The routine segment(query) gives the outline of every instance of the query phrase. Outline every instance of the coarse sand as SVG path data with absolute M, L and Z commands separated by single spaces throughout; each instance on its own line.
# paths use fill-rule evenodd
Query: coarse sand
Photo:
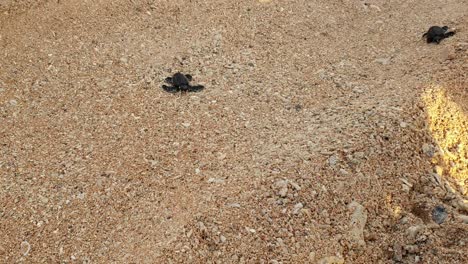
M 0 263 L 397 263 L 468 263 L 468 1 L 462 0 L 385 1 L 267 0 L 87 0 L 0 0 Z M 206 87 L 198 93 L 166 93 L 161 87 L 165 78 L 179 71 L 193 76 L 195 83 Z M 448 26 L 457 33 L 438 44 L 427 44 L 422 36 L 432 25 Z

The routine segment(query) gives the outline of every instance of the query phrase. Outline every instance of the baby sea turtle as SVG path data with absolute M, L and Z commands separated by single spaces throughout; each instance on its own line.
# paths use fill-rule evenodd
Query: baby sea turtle
M 190 85 L 190 81 L 192 80 L 192 76 L 188 74 L 183 74 L 179 72 L 177 72 L 171 77 L 166 77 L 165 81 L 172 86 L 162 85 L 162 88 L 166 91 L 171 93 L 182 92 L 196 92 L 200 91 L 204 89 L 204 86 L 201 85 L 193 86 Z
M 427 32 L 422 36 L 427 38 L 427 43 L 435 43 L 439 44 L 442 39 L 450 37 L 456 34 L 452 31 L 448 31 L 448 27 L 446 26 L 441 27 L 437 26 L 433 26 L 429 28 L 428 32 Z

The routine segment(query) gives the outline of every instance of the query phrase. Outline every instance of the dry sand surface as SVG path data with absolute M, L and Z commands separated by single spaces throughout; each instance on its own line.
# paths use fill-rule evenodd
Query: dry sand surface
M 468 155 L 468 4 L 467 0 L 384 1 L 269 0 L 87 0 L 0 0 L 0 263 L 468 263 L 468 205 L 467 201 Z M 170 94 L 161 89 L 164 79 L 177 71 L 193 74 L 195 83 L 207 86 L 200 93 Z M 448 25 L 458 32 L 438 45 L 428 45 L 420 36 L 432 25 Z

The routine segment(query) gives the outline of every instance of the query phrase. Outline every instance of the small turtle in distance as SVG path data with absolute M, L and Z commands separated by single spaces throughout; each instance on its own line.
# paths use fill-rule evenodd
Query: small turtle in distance
M 204 89 L 204 86 L 200 85 L 193 86 L 189 84 L 192 79 L 192 76 L 188 74 L 183 74 L 179 72 L 176 72 L 172 77 L 168 77 L 165 79 L 166 83 L 170 84 L 172 86 L 162 85 L 162 88 L 166 91 L 171 93 L 184 92 L 198 92 Z
M 433 26 L 429 28 L 429 30 L 422 37 L 426 37 L 427 43 L 434 43 L 438 44 L 445 38 L 451 37 L 452 36 L 456 33 L 452 31 L 448 31 L 449 28 L 446 26 L 441 27 L 437 26 Z

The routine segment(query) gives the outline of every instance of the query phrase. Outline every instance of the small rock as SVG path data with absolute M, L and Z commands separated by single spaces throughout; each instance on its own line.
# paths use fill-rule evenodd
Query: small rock
M 14 99 L 12 99 L 9 101 L 10 105 L 15 106 L 19 103 Z
M 457 215 L 457 218 L 463 222 L 464 224 L 468 224 L 468 217 L 467 215 L 463 215 L 459 214 L 461 215 Z
M 360 93 L 358 94 L 365 92 L 357 87 L 355 87 L 355 89 L 354 87 L 352 91 L 355 93 Z
M 404 248 L 408 253 L 413 254 L 419 253 L 419 247 L 416 245 L 406 245 Z
M 227 206 L 233 208 L 239 208 L 242 206 L 238 203 L 230 203 L 232 204 L 228 204 Z
M 344 258 L 340 257 L 333 256 L 329 256 L 321 259 L 316 263 L 321 264 L 343 264 L 345 263 Z
M 286 180 L 278 180 L 275 184 L 275 188 L 282 188 L 287 187 L 288 183 L 288 181 Z
M 433 145 L 425 143 L 424 143 L 422 147 L 422 149 L 423 153 L 427 155 L 429 157 L 433 157 L 435 153 L 435 149 Z
M 410 240 L 415 240 L 417 236 L 421 231 L 425 229 L 425 226 L 423 225 L 415 225 L 417 226 L 412 226 L 407 229 L 407 232 L 406 232 Z
M 208 181 L 208 183 L 224 183 L 224 179 L 209 178 Z
M 405 128 L 406 128 L 408 124 L 405 122 L 400 122 L 400 127 Z
M 396 242 L 393 247 L 393 259 L 398 262 L 401 262 L 403 259 L 403 249 L 400 243 Z
M 363 159 L 365 157 L 365 153 L 363 152 L 356 152 L 355 154 L 354 152 L 354 157 L 358 159 Z
M 378 64 L 386 65 L 390 64 L 391 60 L 391 58 L 389 57 L 387 58 L 381 58 L 375 59 L 375 62 L 380 63 Z
M 225 238 L 222 234 L 220 237 L 220 239 L 221 243 L 225 243 L 226 241 L 226 236 Z
M 428 237 L 425 235 L 420 235 L 422 236 L 418 236 L 416 240 L 417 243 L 421 243 L 427 241 Z
M 283 198 L 287 196 L 288 188 L 286 187 L 284 187 L 280 189 L 278 193 L 278 197 L 279 196 Z
M 348 208 L 353 211 L 350 222 L 351 230 L 349 231 L 350 239 L 350 240 L 358 245 L 362 246 L 365 245 L 364 235 L 363 233 L 367 220 L 367 213 L 364 207 L 358 203 L 354 201 L 353 202 L 349 204 Z
M 246 230 L 251 233 L 254 234 L 252 233 L 256 233 L 256 230 L 251 228 L 246 227 Z
M 464 51 L 462 50 L 468 51 L 468 42 L 460 42 L 456 44 L 456 49 L 460 51 Z
M 303 207 L 303 204 L 302 203 L 298 203 L 294 206 L 293 213 L 293 214 L 297 215 Z
M 311 262 L 315 261 L 316 253 L 314 252 L 310 252 L 309 255 L 309 261 L 311 261 Z
M 439 205 L 435 207 L 432 212 L 432 217 L 433 221 L 437 223 L 437 224 L 441 224 L 445 221 L 447 217 L 447 213 L 444 207 L 445 206 Z
M 326 71 L 324 69 L 320 69 L 322 70 L 319 70 L 316 72 L 319 76 L 320 79 L 324 80 L 328 79 L 328 75 Z
M 23 256 L 27 256 L 29 254 L 31 247 L 30 243 L 27 241 L 23 241 L 20 246 L 21 253 Z
M 224 153 L 219 153 L 218 156 L 218 160 L 224 160 L 225 159 L 227 155 Z
M 289 183 L 296 191 L 300 191 L 301 189 L 301 188 L 297 183 L 290 181 Z
M 458 199 L 456 202 L 456 207 L 460 210 L 466 212 L 468 212 L 468 201 L 467 201 L 463 199 Z
M 335 155 L 333 155 L 329 157 L 328 162 L 330 166 L 334 166 L 336 165 L 338 161 L 338 157 Z
M 288 190 L 288 181 L 286 180 L 280 180 L 276 182 L 274 186 L 276 189 L 280 189 L 279 190 L 277 194 L 277 195 L 284 198 L 285 197 L 286 197 Z
M 371 4 L 369 7 L 378 11 L 379 12 L 381 12 L 381 8 L 379 6 Z

